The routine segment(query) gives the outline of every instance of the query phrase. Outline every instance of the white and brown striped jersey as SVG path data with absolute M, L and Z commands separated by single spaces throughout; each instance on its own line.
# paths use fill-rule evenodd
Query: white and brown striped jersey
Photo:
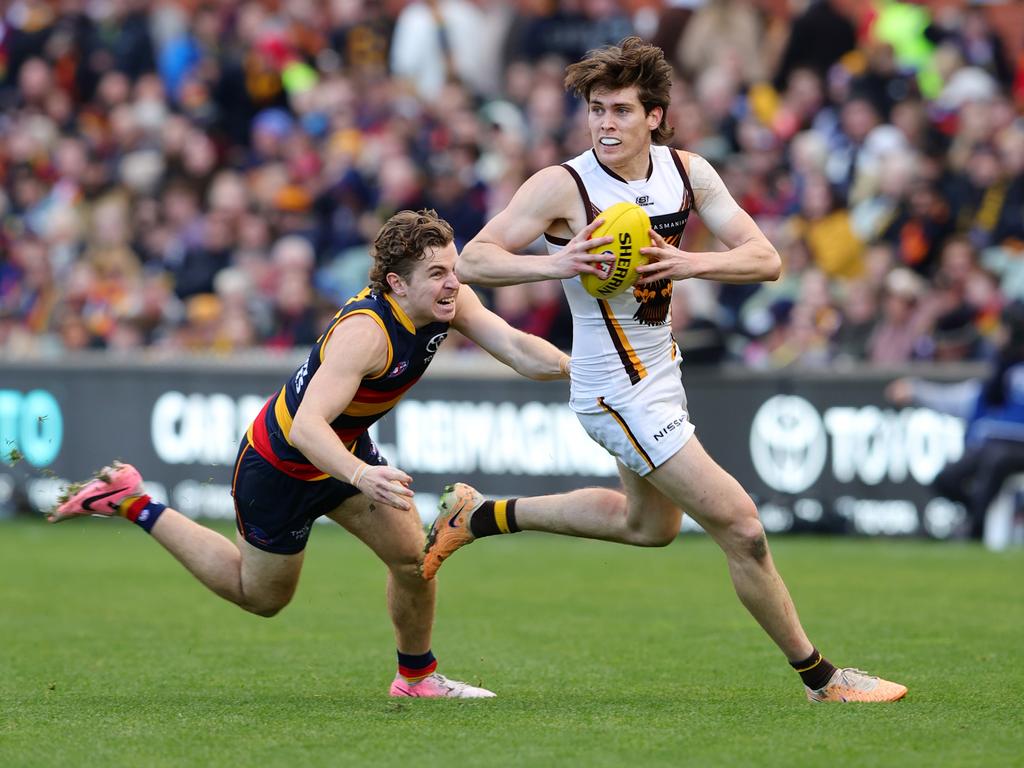
M 572 401 L 622 394 L 640 386 L 654 371 L 670 367 L 678 374 L 676 364 L 677 352 L 671 333 L 670 308 L 673 282 L 666 280 L 647 286 L 636 286 L 611 299 L 597 299 L 586 292 L 578 276 L 561 281 L 573 315 L 572 378 Z M 586 210 L 588 223 L 594 220 L 601 211 L 615 203 L 628 202 L 642 206 L 651 220 L 653 229 L 673 245 L 678 244 L 694 204 L 693 188 L 679 154 L 669 147 L 653 145 L 646 179 L 627 181 L 599 162 L 592 149 L 562 164 L 575 180 Z M 555 253 L 567 244 L 568 240 L 545 234 L 549 253 Z

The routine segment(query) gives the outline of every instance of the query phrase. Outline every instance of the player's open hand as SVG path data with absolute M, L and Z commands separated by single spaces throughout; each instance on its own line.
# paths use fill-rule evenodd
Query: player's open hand
M 636 284 L 645 285 L 664 279 L 677 280 L 685 279 L 697 275 L 692 255 L 669 244 L 658 233 L 651 229 L 651 246 L 640 248 L 640 253 L 648 258 L 648 263 L 637 267 L 638 280 Z
M 371 465 L 360 475 L 355 484 L 356 488 L 373 500 L 399 509 L 408 510 L 412 506 L 410 501 L 414 494 L 410 487 L 412 478 L 404 472 L 396 468 L 385 465 Z
M 609 260 L 607 255 L 590 253 L 590 250 L 613 242 L 613 237 L 603 237 L 591 239 L 593 233 L 605 220 L 598 218 L 579 231 L 556 256 L 556 273 L 553 277 L 560 279 L 569 278 L 585 273 L 601 275 L 602 271 L 596 264 Z

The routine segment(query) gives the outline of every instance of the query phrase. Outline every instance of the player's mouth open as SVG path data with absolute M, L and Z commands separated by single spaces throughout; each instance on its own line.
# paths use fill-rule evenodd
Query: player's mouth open
M 611 137 L 600 137 L 599 142 L 604 146 L 617 146 L 621 144 L 621 140 L 617 138 Z
M 456 297 L 454 296 L 445 298 L 439 299 L 437 303 L 447 307 L 454 304 Z

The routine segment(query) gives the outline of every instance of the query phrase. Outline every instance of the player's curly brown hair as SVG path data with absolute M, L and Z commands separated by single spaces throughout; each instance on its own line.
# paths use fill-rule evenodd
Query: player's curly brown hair
M 427 248 L 443 248 L 454 240 L 453 228 L 432 209 L 425 209 L 418 211 L 405 210 L 394 214 L 381 228 L 370 251 L 374 262 L 369 273 L 369 281 L 372 292 L 383 294 L 391 290 L 385 277 L 392 271 L 408 281 L 416 262 L 424 258 Z
M 617 90 L 631 86 L 637 86 L 639 99 L 648 115 L 654 107 L 661 107 L 664 115 L 657 128 L 652 131 L 652 141 L 657 144 L 667 144 L 674 134 L 674 129 L 667 125 L 667 112 L 672 84 L 672 71 L 661 48 L 644 42 L 640 37 L 632 36 L 624 39 L 616 46 L 608 46 L 590 50 L 582 60 L 567 66 L 564 86 L 577 96 L 588 102 L 594 88 Z

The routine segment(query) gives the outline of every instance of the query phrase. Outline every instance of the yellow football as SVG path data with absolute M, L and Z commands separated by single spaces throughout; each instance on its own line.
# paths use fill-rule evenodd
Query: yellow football
M 651 244 L 649 232 L 652 223 L 643 208 L 633 203 L 619 202 L 607 208 L 598 215 L 605 222 L 594 231 L 591 238 L 610 237 L 614 238 L 613 242 L 591 250 L 591 254 L 608 254 L 609 260 L 595 264 L 602 270 L 600 275 L 585 273 L 580 275 L 583 287 L 591 295 L 600 299 L 607 299 L 618 295 L 633 285 L 637 278 L 636 268 L 648 261 L 638 250 Z

